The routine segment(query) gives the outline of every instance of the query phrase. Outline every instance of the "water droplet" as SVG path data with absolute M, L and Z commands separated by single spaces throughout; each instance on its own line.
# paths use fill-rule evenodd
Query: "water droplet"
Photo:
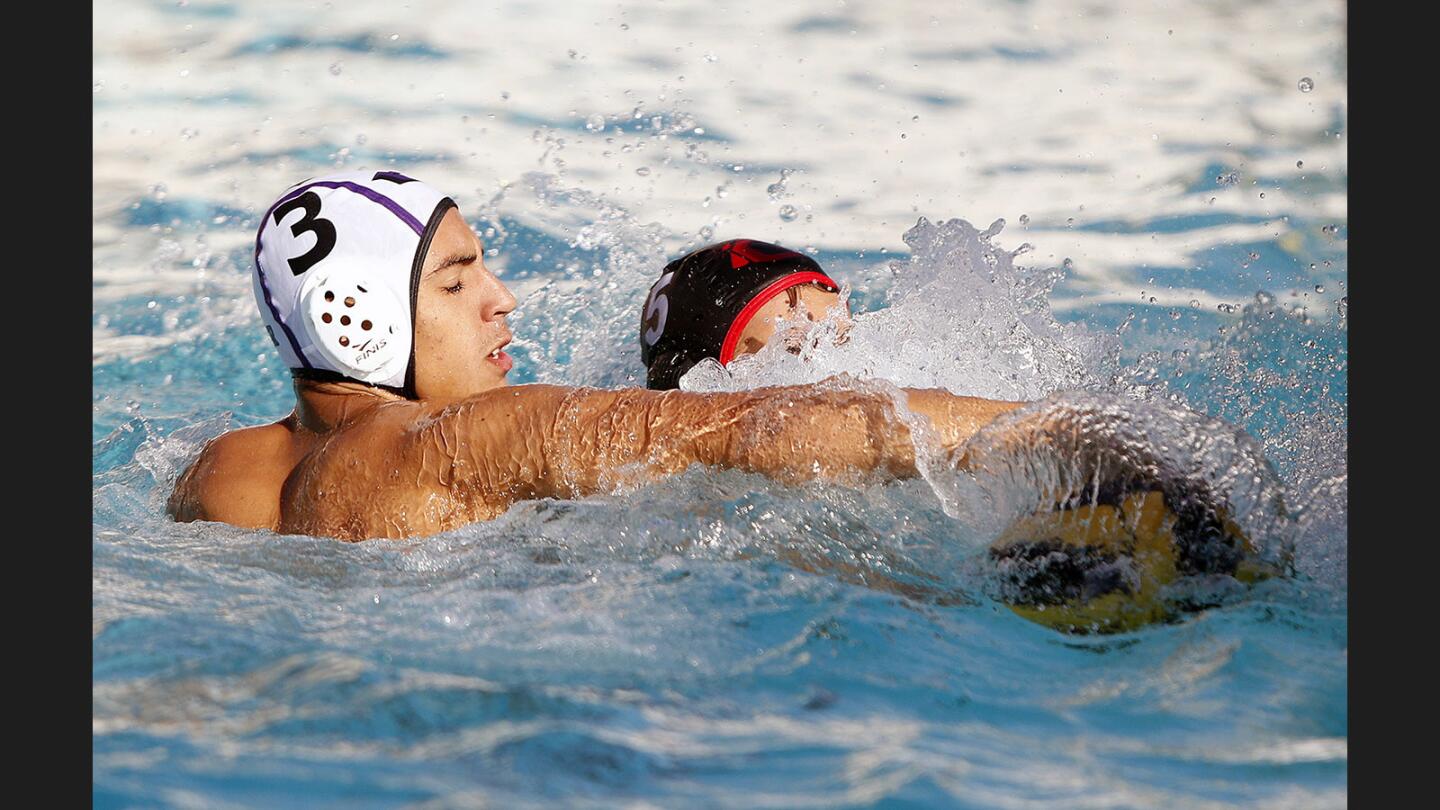
M 1325 293 L 1325 288 L 1323 284 L 1316 284 L 1314 288 L 1316 293 Z
M 511 95 L 508 91 L 501 91 L 500 98 L 504 101 L 508 101 Z
M 781 207 L 778 212 L 779 217 L 784 221 L 794 221 L 798 216 L 799 212 L 795 206 L 787 204 Z
M 1302 77 L 1297 84 L 1299 90 L 1304 93 L 1308 93 L 1312 91 L 1314 87 L 1314 81 L 1309 77 Z
M 96 81 L 92 86 L 92 93 L 98 93 L 102 91 L 104 87 L 103 81 Z
M 198 135 L 198 131 L 192 128 L 183 128 L 180 134 L 183 139 L 188 140 L 193 138 Z
M 622 30 L 628 31 L 630 27 L 627 23 L 621 23 L 619 27 L 621 31 Z
M 598 113 L 590 115 L 586 120 L 585 127 L 588 131 L 595 132 L 599 132 L 604 130 L 606 124 L 605 115 Z
M 1322 232 L 1328 235 L 1335 236 L 1338 232 L 1338 225 L 1331 224 L 1322 227 Z
M 1074 222 L 1074 217 L 1069 217 L 1071 218 L 1067 218 L 1066 222 L 1067 228 L 1073 226 Z
M 711 52 L 706 52 L 703 57 L 706 62 L 713 63 L 718 61 L 718 56 Z
M 1027 214 L 1023 214 L 1019 217 L 1018 221 L 1020 225 L 1025 226 L 1029 225 L 1030 219 Z
M 1263 199 L 1266 196 L 1264 192 L 1260 192 L 1259 194 L 1259 198 Z
M 389 37 L 389 41 L 397 41 L 400 35 L 397 33 L 392 33 Z
M 635 173 L 640 176 L 647 176 L 651 174 L 650 168 L 642 166 L 636 169 Z
M 1216 183 L 1220 185 L 1236 185 L 1239 181 L 1239 177 L 1238 172 L 1233 171 L 1216 176 Z
M 1197 299 L 1191 299 L 1189 302 L 1189 306 L 1193 309 L 1198 309 L 1200 306 L 1200 301 Z
M 699 229 L 698 234 L 703 241 L 708 241 L 713 238 L 715 230 L 713 226 L 707 225 Z
M 569 49 L 567 52 L 569 58 L 574 60 L 577 56 L 577 50 L 573 49 Z
M 918 114 L 912 116 L 912 122 L 917 122 L 920 120 L 920 116 Z
M 1296 163 L 1296 167 L 1299 168 L 1303 168 L 1303 160 L 1297 160 Z
M 777 181 L 769 185 L 766 190 L 768 197 L 773 201 L 777 201 L 786 194 L 786 185 L 788 178 L 794 171 L 790 169 L 782 169 L 780 177 Z
M 339 76 L 343 70 L 343 66 L 341 62 L 334 62 L 329 67 L 329 72 L 333 75 Z

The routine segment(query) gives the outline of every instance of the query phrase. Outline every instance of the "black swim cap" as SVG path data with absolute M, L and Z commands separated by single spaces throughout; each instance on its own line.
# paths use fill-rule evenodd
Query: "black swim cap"
M 651 389 L 677 389 L 680 377 L 699 361 L 709 356 L 726 365 L 734 356 L 739 337 L 754 314 L 772 298 L 790 287 L 813 282 L 838 293 L 839 287 L 812 258 L 776 245 L 748 239 L 736 239 L 705 247 L 669 263 L 651 289 L 642 312 L 640 328 L 641 357 L 647 368 L 647 386 Z

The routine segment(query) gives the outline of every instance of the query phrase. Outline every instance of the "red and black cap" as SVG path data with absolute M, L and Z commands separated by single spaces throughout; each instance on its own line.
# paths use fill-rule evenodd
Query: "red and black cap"
M 641 357 L 647 368 L 647 386 L 652 389 L 676 389 L 681 376 L 700 360 L 710 357 L 726 365 L 733 359 L 740 335 L 758 310 L 777 295 L 794 286 L 813 283 L 838 293 L 839 287 L 811 257 L 776 245 L 749 239 L 736 239 L 708 246 L 669 263 L 651 289 L 642 312 L 640 328 Z

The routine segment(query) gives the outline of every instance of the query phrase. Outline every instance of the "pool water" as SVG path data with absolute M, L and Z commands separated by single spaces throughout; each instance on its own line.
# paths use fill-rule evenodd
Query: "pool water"
M 901 3 L 562 4 L 546 0 L 481 10 L 458 4 L 119 1 L 95 7 L 93 278 L 93 776 L 96 807 L 725 807 L 1346 806 L 1348 753 L 1346 56 L 1344 3 Z M 1238 427 L 1254 439 L 1290 509 L 1296 576 L 1227 591 L 1219 605 L 1128 634 L 1072 636 L 1028 622 L 996 602 L 974 482 L 953 474 L 865 487 L 780 486 L 755 476 L 696 468 L 663 483 L 575 502 L 522 502 L 498 519 L 429 538 L 355 544 L 167 520 L 163 506 L 176 477 L 211 436 L 283 417 L 293 402 L 287 375 L 259 324 L 248 280 L 256 218 L 286 185 L 335 168 L 397 168 L 451 192 L 516 298 L 513 381 L 618 386 L 644 381 L 636 343 L 639 304 L 664 261 L 707 242 L 746 235 L 809 251 L 842 283 L 857 320 L 848 342 L 792 356 L 780 351 L 686 376 L 685 388 L 715 390 L 855 374 L 877 385 L 939 386 L 980 397 L 1110 399 L 1163 426 L 1181 405 Z M 1220 479 L 1251 469 L 1203 447 L 1196 462 Z

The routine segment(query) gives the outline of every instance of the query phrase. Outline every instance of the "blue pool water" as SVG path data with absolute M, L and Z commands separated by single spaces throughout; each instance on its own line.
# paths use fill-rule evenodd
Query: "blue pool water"
M 93 429 L 93 776 L 96 807 L 1084 807 L 1343 806 L 1347 804 L 1346 278 L 1344 4 L 1203 3 L 1163 10 L 1120 4 L 736 4 L 723 32 L 706 27 L 713 4 L 429 6 L 127 1 L 96 6 Z M 169 487 L 210 436 L 283 417 L 294 399 L 254 309 L 247 277 L 256 216 L 285 185 L 332 168 L 397 167 L 452 191 L 518 299 L 512 380 L 622 386 L 643 378 L 634 333 L 643 293 L 665 259 L 710 240 L 751 235 L 808 250 L 846 287 L 858 319 L 851 343 L 804 360 L 779 355 L 685 383 L 698 389 L 817 379 L 839 370 L 984 396 L 1036 399 L 1064 390 L 1122 397 L 1146 414 L 1177 404 L 1226 420 L 1259 441 L 1294 513 L 1295 577 L 1261 584 L 1174 623 L 1111 636 L 1067 636 L 1023 620 L 991 599 L 986 528 L 948 501 L 944 482 L 919 480 L 861 488 L 781 487 L 754 476 L 697 469 L 654 486 L 573 502 L 523 502 L 495 521 L 415 540 L 350 544 L 165 519 Z

